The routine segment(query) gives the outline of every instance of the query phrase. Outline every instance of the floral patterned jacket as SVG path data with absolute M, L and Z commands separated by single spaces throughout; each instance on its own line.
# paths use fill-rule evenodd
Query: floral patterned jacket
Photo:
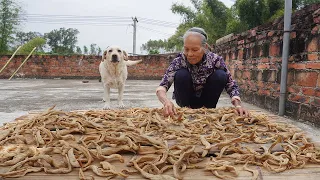
M 226 91 L 232 99 L 232 103 L 234 99 L 240 100 L 240 95 L 238 86 L 236 82 L 232 79 L 230 71 L 228 70 L 224 61 L 222 57 L 214 53 L 210 52 L 206 52 L 202 60 L 199 64 L 195 65 L 191 65 L 187 60 L 183 53 L 179 53 L 175 59 L 171 63 L 165 73 L 159 86 L 165 87 L 168 91 L 171 86 L 173 82 L 176 71 L 182 68 L 188 69 L 191 73 L 194 89 L 196 93 L 201 95 L 202 88 L 204 87 L 207 78 L 217 69 L 221 69 L 225 71 L 228 79 L 225 88 Z

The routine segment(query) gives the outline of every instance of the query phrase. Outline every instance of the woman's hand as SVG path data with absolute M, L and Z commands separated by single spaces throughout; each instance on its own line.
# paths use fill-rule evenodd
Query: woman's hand
M 250 114 L 248 110 L 247 110 L 243 107 L 239 105 L 237 106 L 236 107 L 236 111 L 237 115 L 248 117 L 250 116 Z
M 173 103 L 166 97 L 166 89 L 164 87 L 160 86 L 159 86 L 156 91 L 156 94 L 159 100 L 163 105 L 164 106 L 163 108 L 163 112 L 164 116 L 172 116 L 172 118 L 175 114 L 176 116 L 176 110 Z
M 176 110 L 173 103 L 169 100 L 168 100 L 164 103 L 163 112 L 164 116 L 170 116 L 172 117 L 177 114 L 176 111 Z

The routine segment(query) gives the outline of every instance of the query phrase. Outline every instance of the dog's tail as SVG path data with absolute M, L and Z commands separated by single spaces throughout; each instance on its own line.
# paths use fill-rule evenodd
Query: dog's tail
M 130 60 L 126 60 L 128 61 L 124 61 L 127 66 L 130 66 L 135 65 L 143 61 L 141 60 L 134 61 Z

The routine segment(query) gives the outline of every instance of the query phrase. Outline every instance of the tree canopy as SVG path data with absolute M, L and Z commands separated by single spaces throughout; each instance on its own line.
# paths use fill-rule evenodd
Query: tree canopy
M 236 0 L 233 6 L 229 8 L 224 5 L 220 0 L 191 0 L 192 8 L 178 3 L 174 3 L 171 8 L 172 13 L 182 16 L 182 22 L 177 28 L 174 35 L 164 40 L 150 40 L 142 45 L 141 49 L 149 51 L 163 48 L 168 52 L 180 51 L 183 45 L 183 41 L 182 37 L 184 32 L 191 27 L 201 27 L 205 29 L 208 35 L 208 43 L 212 45 L 218 39 L 226 35 L 233 33 L 239 33 L 271 21 L 283 16 L 284 12 L 284 0 Z M 293 0 L 293 11 L 300 9 L 307 5 L 320 2 L 320 0 Z

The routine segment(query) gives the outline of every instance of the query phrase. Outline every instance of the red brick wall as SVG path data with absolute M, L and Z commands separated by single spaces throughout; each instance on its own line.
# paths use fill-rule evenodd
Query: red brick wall
M 161 79 L 169 65 L 171 61 L 175 56 L 175 54 L 166 54 L 162 55 L 153 55 L 137 56 L 129 57 L 129 59 L 136 60 L 141 59 L 144 61 L 134 66 L 128 67 L 128 72 L 130 80 L 131 79 Z
M 34 55 L 26 62 L 18 72 L 15 77 L 32 78 L 85 78 L 89 79 L 94 78 L 98 78 L 100 77 L 98 68 L 101 61 L 101 56 L 71 56 L 39 55 Z M 144 61 L 134 66 L 127 67 L 129 72 L 128 79 L 161 79 L 164 73 L 170 62 L 168 57 L 170 57 L 173 55 L 167 54 L 165 55 L 143 56 L 139 56 L 129 57 L 130 59 L 135 60 L 141 59 Z M 20 65 L 27 56 L 16 56 L 8 65 L 0 75 L 0 78 L 9 78 Z M 0 68 L 2 68 L 11 56 L 0 56 Z
M 279 98 L 280 86 L 283 37 L 283 19 L 279 19 L 271 23 L 260 26 L 243 33 L 222 39 L 217 45 L 216 52 L 224 57 L 233 75 L 239 84 L 242 94 L 242 98 L 247 101 L 273 111 L 277 113 L 279 106 Z M 307 7 L 293 14 L 292 19 L 292 26 L 293 30 L 290 35 L 290 54 L 288 68 L 288 80 L 287 84 L 288 90 L 288 100 L 286 106 L 286 114 L 297 119 L 301 119 L 306 120 L 320 127 L 320 3 Z
M 18 72 L 15 77 L 32 78 L 65 78 L 88 77 L 96 77 L 99 75 L 98 68 L 100 62 L 100 58 L 96 56 L 73 56 L 39 55 L 35 55 L 30 57 L 26 63 L 22 67 Z M 24 60 L 27 56 L 15 56 L 15 58 L 10 62 L 5 70 L 0 74 L 0 78 L 9 78 L 13 73 L 20 65 Z M 0 56 L 0 67 L 2 67 L 8 60 L 11 56 Z

